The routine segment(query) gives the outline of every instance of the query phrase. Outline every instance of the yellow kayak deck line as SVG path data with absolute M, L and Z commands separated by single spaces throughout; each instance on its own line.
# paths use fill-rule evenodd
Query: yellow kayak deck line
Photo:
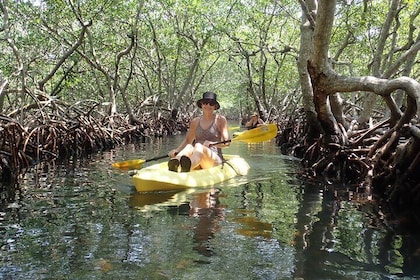
M 247 175 L 250 167 L 246 161 L 241 157 L 237 155 L 224 155 L 225 161 L 223 164 L 211 168 L 194 170 L 189 172 L 177 172 L 169 171 L 167 161 L 146 167 L 139 170 L 132 177 L 135 187 L 138 192 L 167 191 L 176 190 L 194 187 L 202 187 L 214 185 L 240 175 Z

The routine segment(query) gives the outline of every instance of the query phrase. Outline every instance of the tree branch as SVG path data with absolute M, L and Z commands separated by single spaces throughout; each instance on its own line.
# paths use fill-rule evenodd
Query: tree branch
M 92 24 L 91 20 L 89 23 L 83 24 L 81 33 L 80 34 L 78 39 L 74 45 L 65 53 L 51 71 L 45 78 L 38 83 L 38 88 L 42 91 L 44 91 L 44 87 L 47 82 L 52 78 L 61 66 L 75 51 L 83 42 L 87 28 L 92 25 Z M 46 25 L 45 21 L 43 19 L 43 23 Z

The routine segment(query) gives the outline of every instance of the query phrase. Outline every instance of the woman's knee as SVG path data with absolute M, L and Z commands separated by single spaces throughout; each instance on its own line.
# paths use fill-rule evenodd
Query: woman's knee
M 182 150 L 182 151 L 179 152 L 176 157 L 179 159 L 182 155 L 190 156 L 192 153 L 194 149 L 194 148 L 191 144 L 187 144 Z
M 194 150 L 197 151 L 202 152 L 204 150 L 204 146 L 200 143 L 196 143 L 194 146 Z
M 187 144 L 184 148 L 184 149 L 189 150 L 193 149 L 193 145 L 189 144 Z
M 193 152 L 194 148 L 194 146 L 190 144 L 187 144 L 184 148 L 183 150 L 185 154 L 189 154 Z

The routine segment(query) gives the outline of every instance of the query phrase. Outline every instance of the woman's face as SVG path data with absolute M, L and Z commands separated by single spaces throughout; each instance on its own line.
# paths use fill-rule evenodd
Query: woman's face
M 217 103 L 212 100 L 203 100 L 201 103 L 201 107 L 202 109 L 211 110 L 215 110 L 215 109 L 217 105 Z
M 202 101 L 201 102 L 202 107 L 204 105 L 206 105 L 214 107 L 218 104 L 213 100 L 209 99 L 205 99 Z

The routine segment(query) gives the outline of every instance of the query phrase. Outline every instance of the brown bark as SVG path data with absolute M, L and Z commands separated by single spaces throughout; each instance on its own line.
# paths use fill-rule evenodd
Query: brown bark
M 313 37 L 313 50 L 308 62 L 308 71 L 313 92 L 313 100 L 317 116 L 324 132 L 320 141 L 308 148 L 305 157 L 305 162 L 312 166 L 315 173 L 321 173 L 328 176 L 335 173 L 337 177 L 356 169 L 358 176 L 366 176 L 369 169 L 373 169 L 371 186 L 383 185 L 390 186 L 401 183 L 405 179 L 404 183 L 418 182 L 419 166 L 419 141 L 417 137 L 419 128 L 413 125 L 420 114 L 420 84 L 412 78 L 402 77 L 391 79 L 372 76 L 352 77 L 341 76 L 333 70 L 328 54 L 329 43 L 334 15 L 335 1 L 325 0 L 320 0 Z M 340 92 L 366 92 L 382 98 L 391 114 L 391 118 L 376 125 L 372 124 L 372 128 L 359 137 L 344 125 L 342 107 L 336 94 Z M 395 103 L 393 95 L 399 92 L 405 93 L 405 110 L 400 110 L 399 104 Z M 411 54 L 416 51 L 417 47 L 415 43 L 410 49 Z M 342 168 L 353 166 L 346 171 Z M 370 149 L 360 149 L 364 145 Z M 359 155 L 355 159 L 352 155 Z M 361 180 L 370 178 L 361 177 Z M 370 134 L 370 139 L 366 138 Z
M 302 15 L 302 23 L 300 29 L 300 44 L 299 55 L 297 63 L 302 94 L 302 103 L 305 112 L 308 129 L 306 137 L 309 143 L 313 143 L 323 132 L 321 125 L 318 120 L 313 98 L 313 90 L 307 65 L 308 65 L 308 61 L 313 51 L 313 32 L 315 27 L 316 5 L 316 1 L 312 0 L 304 1 L 300 1 L 303 12 Z

